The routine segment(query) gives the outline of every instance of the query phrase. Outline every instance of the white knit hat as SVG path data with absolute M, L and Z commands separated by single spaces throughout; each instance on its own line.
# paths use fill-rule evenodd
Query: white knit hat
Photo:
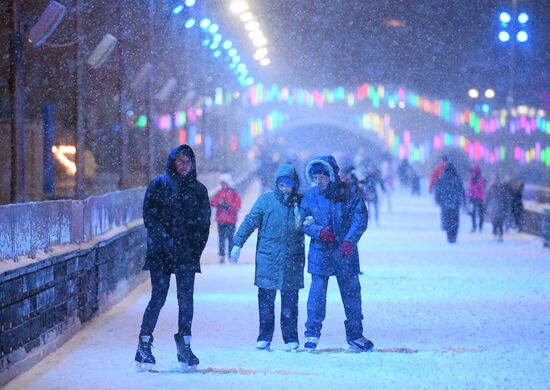
M 220 180 L 221 182 L 225 182 L 227 185 L 231 186 L 233 185 L 233 181 L 231 175 L 228 173 L 223 173 L 221 174 L 220 175 Z

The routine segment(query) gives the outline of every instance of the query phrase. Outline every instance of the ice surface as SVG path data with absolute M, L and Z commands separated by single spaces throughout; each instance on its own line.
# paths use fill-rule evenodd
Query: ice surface
M 180 374 L 173 337 L 177 329 L 177 307 L 174 282 L 155 331 L 154 353 L 157 361 L 156 372 L 135 373 L 134 357 L 141 318 L 149 297 L 150 287 L 148 282 L 142 284 L 111 310 L 95 318 L 78 334 L 31 370 L 10 382 L 4 389 L 97 389 L 299 389 L 380 388 L 400 389 L 415 388 L 550 388 L 548 341 L 550 337 L 550 252 L 542 247 L 541 238 L 513 232 L 505 235 L 502 244 L 493 240 L 487 223 L 483 233 L 470 234 L 470 220 L 463 213 L 457 245 L 448 244 L 439 226 L 439 212 L 430 197 L 410 198 L 406 193 L 395 193 L 392 214 L 381 206 L 380 227 L 370 226 L 360 243 L 365 336 L 374 342 L 376 352 L 361 354 L 345 353 L 344 314 L 335 279 L 330 281 L 327 314 L 318 348 L 320 353 L 287 353 L 277 324 L 271 352 L 255 351 L 258 328 L 257 290 L 253 285 L 254 272 L 253 259 L 255 243 L 252 238 L 244 246 L 239 264 L 218 264 L 217 237 L 214 225 L 203 259 L 203 272 L 196 280 L 192 348 L 201 361 L 197 373 Z M 300 294 L 299 333 L 302 349 L 309 275 Z M 244 196 L 244 216 L 258 194 L 258 186 L 253 186 Z

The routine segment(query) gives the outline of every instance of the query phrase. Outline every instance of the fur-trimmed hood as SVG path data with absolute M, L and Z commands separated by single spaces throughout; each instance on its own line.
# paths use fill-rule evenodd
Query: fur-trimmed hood
M 313 177 L 311 173 L 311 167 L 315 164 L 319 163 L 323 165 L 327 170 L 329 174 L 330 180 L 332 182 L 336 182 L 340 181 L 338 176 L 339 168 L 338 164 L 337 164 L 335 159 L 331 154 L 326 156 L 322 156 L 315 158 L 308 163 L 306 167 L 305 173 L 307 179 L 310 184 L 315 184 Z

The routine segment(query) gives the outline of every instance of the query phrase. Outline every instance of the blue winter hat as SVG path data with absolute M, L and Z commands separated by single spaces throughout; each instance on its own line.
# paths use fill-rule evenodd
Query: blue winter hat
M 282 176 L 277 179 L 277 184 L 283 184 L 285 185 L 294 187 L 296 183 L 295 182 L 291 177 L 286 176 Z
M 330 175 L 328 170 L 325 165 L 324 165 L 321 163 L 313 163 L 310 169 L 310 174 L 312 175 L 319 174 L 323 175 L 328 176 Z

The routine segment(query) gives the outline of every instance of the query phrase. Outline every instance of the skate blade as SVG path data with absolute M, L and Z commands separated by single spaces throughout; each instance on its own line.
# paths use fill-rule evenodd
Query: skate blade
M 148 363 L 136 362 L 136 364 L 135 368 L 136 372 L 143 372 L 152 370 L 155 365 L 154 363 Z
M 287 352 L 292 353 L 297 353 L 298 351 L 298 349 L 296 348 L 292 348 L 294 349 L 288 349 Z
M 347 350 L 347 352 L 353 353 L 357 353 L 370 352 L 374 349 L 373 348 L 367 349 L 363 349 L 359 347 L 355 346 L 349 346 Z
M 180 372 L 185 373 L 189 373 L 196 372 L 197 370 L 197 365 L 188 365 L 185 363 L 180 363 Z

